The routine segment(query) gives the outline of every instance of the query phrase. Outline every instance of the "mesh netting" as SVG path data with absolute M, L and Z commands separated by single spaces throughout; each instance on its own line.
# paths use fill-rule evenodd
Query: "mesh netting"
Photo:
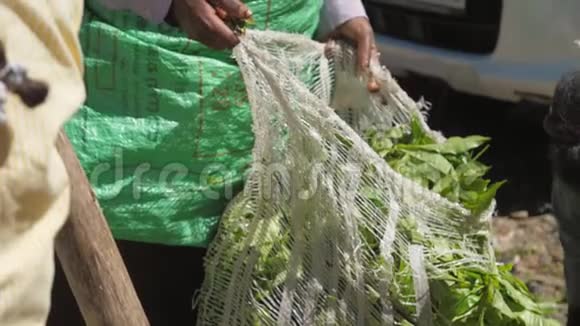
M 351 47 L 337 42 L 329 47 L 302 37 L 279 33 L 250 31 L 235 51 L 235 57 L 242 70 L 252 108 L 255 135 L 254 164 L 243 192 L 230 205 L 222 220 L 219 232 L 210 248 L 206 264 L 206 277 L 198 306 L 200 325 L 360 325 L 431 324 L 438 312 L 432 303 L 432 280 L 444 276 L 448 270 L 478 269 L 492 272 L 496 267 L 489 240 L 489 220 L 494 204 L 481 216 L 474 216 L 459 204 L 453 203 L 395 172 L 360 136 L 360 132 L 370 127 L 383 129 L 408 124 L 414 116 L 437 141 L 445 141 L 442 136 L 428 128 L 424 120 L 424 106 L 408 97 L 386 69 L 373 62 L 370 68 L 382 87 L 377 94 L 369 95 L 364 78 L 355 77 L 356 57 Z

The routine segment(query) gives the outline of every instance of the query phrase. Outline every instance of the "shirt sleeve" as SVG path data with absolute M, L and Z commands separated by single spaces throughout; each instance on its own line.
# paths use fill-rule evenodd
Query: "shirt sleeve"
M 163 22 L 171 6 L 172 0 L 99 0 L 103 5 L 112 10 L 129 10 L 151 22 L 157 24 L 159 24 Z
M 318 34 L 318 38 L 323 38 L 333 31 L 335 29 L 344 23 L 354 18 L 361 17 L 366 17 L 367 15 L 361 0 L 324 0 L 324 2 L 321 13 L 321 19 Z

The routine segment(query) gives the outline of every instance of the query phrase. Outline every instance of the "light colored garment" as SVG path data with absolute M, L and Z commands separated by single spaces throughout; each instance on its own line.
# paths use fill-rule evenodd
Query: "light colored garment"
M 362 3 L 360 0 L 325 0 L 321 13 L 321 19 L 318 34 L 319 36 L 323 37 L 344 23 L 354 18 L 361 17 L 366 17 L 366 13 Z
M 0 124 L 0 153 L 6 153 L 5 160 L 0 161 L 0 325 L 19 326 L 45 325 L 50 305 L 50 295 L 54 273 L 54 238 L 66 219 L 69 208 L 69 186 L 66 171 L 54 145 L 59 129 L 83 102 L 85 95 L 82 76 L 82 55 L 77 39 L 77 34 L 81 24 L 83 0 L 1 0 L 0 5 L 0 39 L 4 45 L 9 62 L 20 64 L 25 67 L 32 78 L 47 82 L 50 88 L 48 97 L 45 103 L 32 110 L 24 106 L 20 99 L 9 94 L 4 105 L 6 120 Z
M 166 17 L 173 0 L 100 0 L 101 3 L 111 10 L 129 10 L 151 22 L 157 24 L 162 23 Z
M 321 21 L 319 35 L 325 35 L 329 33 L 337 27 L 349 20 L 358 17 L 366 17 L 365 9 L 362 4 L 361 0 L 325 0 L 321 13 Z M 167 15 L 168 11 L 173 0 L 102 0 L 100 1 L 110 9 L 119 10 L 130 10 L 153 23 L 161 23 Z

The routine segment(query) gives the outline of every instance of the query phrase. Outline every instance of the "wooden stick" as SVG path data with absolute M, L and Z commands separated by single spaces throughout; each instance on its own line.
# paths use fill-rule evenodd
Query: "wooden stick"
M 61 131 L 57 140 L 57 148 L 63 160 L 69 175 L 71 187 L 71 208 L 68 220 L 56 239 L 56 251 L 70 286 L 84 318 L 88 326 L 148 326 L 149 323 L 134 288 L 120 254 L 87 178 L 66 135 Z

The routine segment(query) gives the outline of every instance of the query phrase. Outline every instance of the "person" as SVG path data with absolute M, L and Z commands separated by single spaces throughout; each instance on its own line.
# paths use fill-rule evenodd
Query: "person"
M 230 49 L 239 43 L 239 39 L 234 33 L 223 21 L 214 8 L 219 7 L 223 8 L 228 16 L 236 18 L 248 18 L 252 15 L 248 7 L 240 0 L 134 0 L 101 0 L 108 8 L 116 10 L 131 10 L 155 25 L 169 20 L 179 26 L 189 37 L 217 50 Z M 377 54 L 373 31 L 361 0 L 324 0 L 321 15 L 321 20 L 318 32 L 318 38 L 323 41 L 332 38 L 341 38 L 352 41 L 358 48 L 359 67 L 364 70 L 368 67 L 371 57 Z
M 76 38 L 81 24 L 84 4 L 81 0 L 42 1 L 5 0 L 0 3 L 1 41 L 0 76 L 0 113 L 0 325 L 13 326 L 44 326 L 49 312 L 51 290 L 54 272 L 54 237 L 66 220 L 69 208 L 70 190 L 65 168 L 55 148 L 56 137 L 63 124 L 81 105 L 85 98 L 83 83 L 83 67 L 80 44 Z M 39 106 L 30 106 L 28 100 L 18 95 L 19 79 L 26 74 L 47 85 L 48 95 Z
M 83 57 L 80 43 L 77 36 L 81 28 L 84 1 L 80 0 L 38 1 L 4 0 L 0 6 L 0 20 L 4 24 L 0 39 L 5 47 L 7 60 L 23 65 L 30 75 L 47 83 L 49 92 L 45 102 L 33 110 L 14 94 L 0 94 L 0 325 L 81 325 L 80 314 L 71 319 L 65 316 L 75 305 L 73 296 L 63 299 L 58 292 L 52 299 L 52 305 L 58 307 L 48 319 L 51 302 L 50 294 L 55 272 L 54 238 L 66 220 L 70 199 L 70 188 L 65 169 L 54 145 L 59 130 L 74 114 L 85 100 Z M 194 317 L 190 312 L 192 295 L 203 276 L 201 262 L 205 250 L 182 246 L 176 247 L 138 244 L 119 241 L 120 247 L 145 307 L 150 315 L 152 325 L 173 325 L 192 324 Z M 242 2 L 235 0 L 216 0 L 211 2 L 204 0 L 127 0 L 123 1 L 103 0 L 114 8 L 131 10 L 153 23 L 161 24 L 166 21 L 177 25 L 190 37 L 216 50 L 230 49 L 240 41 L 226 28 L 214 8 L 216 4 L 229 16 L 246 17 L 251 14 Z M 352 41 L 358 48 L 360 70 L 365 70 L 371 57 L 376 53 L 372 31 L 360 0 L 326 0 L 323 5 L 319 35 L 321 40 L 340 37 Z M 0 74 L 6 74 L 9 70 L 0 69 Z
M 567 290 L 568 316 L 568 325 L 580 325 L 580 250 L 580 189 L 580 71 L 573 71 L 564 74 L 556 86 L 550 110 L 544 121 L 544 127 L 551 140 L 551 157 L 553 169 L 552 202 L 554 214 L 559 224 L 560 237 L 564 252 L 565 275 Z

